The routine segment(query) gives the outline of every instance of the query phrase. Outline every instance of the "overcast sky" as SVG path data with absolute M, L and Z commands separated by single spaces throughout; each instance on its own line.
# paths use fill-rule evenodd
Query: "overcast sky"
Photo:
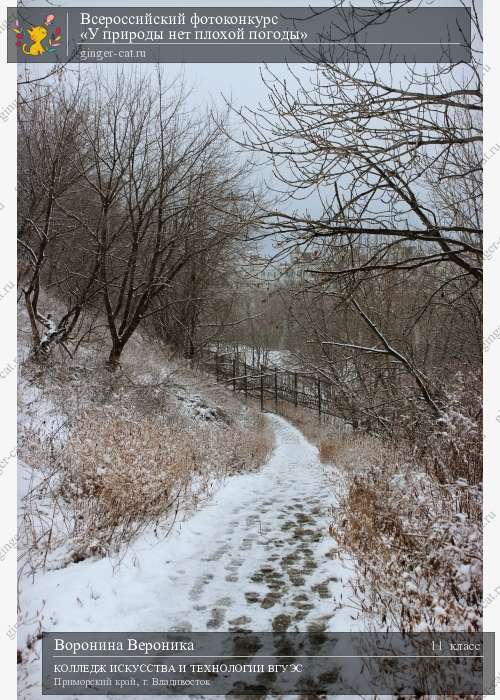
M 253 108 L 258 106 L 259 101 L 265 102 L 267 91 L 260 78 L 261 63 L 248 64 L 214 63 L 190 63 L 182 66 L 178 64 L 163 64 L 165 72 L 177 75 L 181 69 L 185 75 L 186 87 L 193 88 L 192 99 L 195 104 L 201 107 L 209 105 L 220 106 L 224 104 L 224 98 L 230 100 L 236 108 L 243 105 Z M 163 0 L 141 4 L 132 0 L 66 0 L 60 3 L 54 2 L 47 3 L 42 0 L 25 0 L 25 6 L 49 7 L 54 10 L 57 6 L 70 7 L 100 8 L 109 7 L 139 7 L 143 10 L 152 7 L 175 8 L 180 11 L 186 7 L 230 7 L 239 8 L 276 6 L 289 8 L 309 6 L 320 7 L 331 7 L 333 3 L 328 0 L 320 0 L 310 4 L 302 0 L 291 0 L 287 3 L 275 2 L 250 1 L 237 3 L 226 0 L 200 0 L 181 5 L 173 0 Z M 314 214 L 319 214 L 319 198 L 313 193 L 301 206 L 306 207 Z M 456 0 L 421 0 L 420 5 L 455 6 L 461 3 Z M 283 64 L 272 64 L 272 70 L 279 77 L 287 75 L 287 67 Z M 99 64 L 99 70 L 112 72 L 116 67 L 112 64 Z M 271 174 L 268 168 L 263 168 L 261 176 L 272 183 Z M 356 0 L 352 5 L 371 5 L 370 0 Z M 268 253 L 273 249 L 270 243 L 262 248 Z M 300 64 L 294 64 L 294 72 L 301 69 Z M 133 64 L 123 64 L 121 68 L 133 67 Z M 95 64 L 82 67 L 93 69 Z M 147 71 L 149 63 L 142 66 Z
M 260 63 L 252 64 L 220 64 L 214 63 L 196 64 L 192 63 L 184 66 L 187 83 L 195 86 L 201 99 L 221 102 L 220 95 L 231 96 L 236 103 L 254 106 L 266 94 L 259 76 Z M 279 2 L 272 2 L 252 1 L 237 3 L 224 0 L 203 0 L 181 4 L 171 0 L 142 3 L 132 1 L 102 0 L 66 0 L 59 5 L 66 7 L 142 7 L 173 7 L 181 10 L 186 7 L 254 7 L 265 6 L 302 7 L 309 5 L 302 0 L 291 0 L 287 3 Z M 29 6 L 44 6 L 57 7 L 58 3 L 49 3 L 35 0 L 34 2 L 29 2 Z M 176 74 L 181 66 L 174 64 L 166 64 L 165 68 Z M 330 2 L 323 0 L 314 3 L 314 7 L 331 6 Z M 284 74 L 286 69 L 284 65 L 276 64 L 277 74 Z

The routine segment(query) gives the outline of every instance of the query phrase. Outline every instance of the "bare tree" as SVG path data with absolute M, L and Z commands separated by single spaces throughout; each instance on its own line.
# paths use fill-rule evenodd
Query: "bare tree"
M 77 345 L 81 338 L 81 314 L 96 291 L 94 283 L 95 271 L 89 282 L 83 286 L 75 283 L 76 271 L 63 252 L 69 241 L 68 221 L 62 219 L 59 204 L 62 199 L 70 196 L 80 179 L 80 166 L 84 159 L 81 137 L 87 114 L 87 107 L 83 83 L 79 79 L 73 84 L 59 89 L 41 99 L 38 85 L 30 85 L 22 90 L 23 98 L 18 105 L 18 204 L 19 280 L 21 291 L 30 320 L 32 353 L 36 357 L 46 356 L 54 344 L 60 344 L 71 355 L 70 344 Z M 52 289 L 63 303 L 64 311 L 54 311 L 47 302 L 40 304 L 40 294 L 42 285 Z
M 155 78 L 121 72 L 107 82 L 96 76 L 88 117 L 82 129 L 82 144 L 79 166 L 81 196 L 73 203 L 58 202 L 59 210 L 78 227 L 89 261 L 82 271 L 82 277 L 97 277 L 97 283 L 111 339 L 111 348 L 107 364 L 112 368 L 116 367 L 126 344 L 142 322 L 180 303 L 175 296 L 175 280 L 191 265 L 191 276 L 198 275 L 195 267 L 203 265 L 216 248 L 221 253 L 227 242 L 238 236 L 243 237 L 248 226 L 248 212 L 239 204 L 250 199 L 241 182 L 243 166 L 232 163 L 228 155 L 227 142 L 216 121 L 188 110 L 187 93 L 178 79 L 175 85 L 166 85 L 159 70 Z M 192 335 L 199 315 L 191 298 L 187 332 Z
M 295 312 L 309 341 L 302 355 L 339 386 L 339 400 L 357 424 L 360 414 L 393 430 L 398 412 L 425 404 L 431 415 L 439 415 L 444 385 L 454 372 L 467 371 L 479 372 L 482 260 L 482 84 L 479 46 L 481 30 L 474 2 L 469 11 L 474 33 L 472 64 L 399 65 L 341 64 L 329 60 L 327 48 L 319 47 L 315 65 L 290 69 L 285 79 L 268 70 L 262 74 L 269 100 L 255 109 L 238 110 L 245 128 L 241 143 L 267 159 L 283 204 L 262 214 L 262 231 L 280 235 L 280 256 L 314 249 L 320 263 L 309 268 L 306 284 L 294 292 Z M 377 2 L 382 13 L 389 13 L 409 3 Z

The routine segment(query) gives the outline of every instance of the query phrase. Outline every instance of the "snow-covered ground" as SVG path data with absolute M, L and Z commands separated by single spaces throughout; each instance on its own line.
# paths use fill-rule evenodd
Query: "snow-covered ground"
M 23 612 L 19 627 L 20 642 L 36 629 L 35 618 L 41 616 L 43 631 L 193 631 L 246 629 L 256 631 L 303 631 L 308 630 L 353 631 L 363 628 L 351 597 L 351 566 L 340 559 L 334 542 L 328 532 L 329 512 L 333 499 L 324 466 L 319 462 L 316 448 L 309 444 L 301 433 L 280 417 L 269 415 L 268 419 L 276 433 L 276 447 L 270 460 L 260 471 L 231 477 L 205 507 L 175 529 L 166 540 L 158 540 L 151 533 L 138 538 L 118 566 L 111 559 L 86 560 L 59 570 L 40 573 L 22 583 L 19 606 Z M 41 642 L 37 641 L 31 654 L 20 667 L 20 700 L 41 700 Z
M 301 364 L 297 358 L 288 350 L 260 350 L 244 344 L 228 344 L 224 346 L 211 345 L 209 349 L 214 352 L 233 354 L 238 355 L 242 361 L 244 360 L 251 365 L 257 365 L 259 362 L 271 368 L 283 369 L 287 369 L 291 371 L 301 369 Z

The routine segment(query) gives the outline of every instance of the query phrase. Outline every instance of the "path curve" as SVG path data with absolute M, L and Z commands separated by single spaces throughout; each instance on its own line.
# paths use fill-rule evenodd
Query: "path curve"
M 301 433 L 281 417 L 269 414 L 267 418 L 276 434 L 276 446 L 270 461 L 258 471 L 229 478 L 208 503 L 185 522 L 179 524 L 166 540 L 160 540 L 151 534 L 138 537 L 117 567 L 110 559 L 88 560 L 37 576 L 21 593 L 21 604 L 39 610 L 45 631 L 103 632 L 234 631 L 355 631 L 361 629 L 357 611 L 350 601 L 352 570 L 339 559 L 336 546 L 328 531 L 330 508 L 333 502 L 332 487 L 325 478 L 325 468 L 319 463 L 317 450 L 307 442 Z M 38 639 L 28 662 L 20 665 L 19 700 L 36 700 L 40 697 L 41 643 Z M 19 628 L 19 635 L 25 638 L 29 620 Z M 59 697 L 64 700 L 76 697 L 72 694 Z
M 317 449 L 307 442 L 300 432 L 281 417 L 269 414 L 268 418 L 276 434 L 276 446 L 270 461 L 258 472 L 234 477 L 217 493 L 212 502 L 182 527 L 177 546 L 172 540 L 171 595 L 156 623 L 156 627 L 173 631 L 246 629 L 256 631 L 348 630 L 357 628 L 355 611 L 349 606 L 351 570 L 339 560 L 336 546 L 328 531 L 329 511 L 333 501 L 332 488 L 325 478 L 325 467 L 319 463 Z

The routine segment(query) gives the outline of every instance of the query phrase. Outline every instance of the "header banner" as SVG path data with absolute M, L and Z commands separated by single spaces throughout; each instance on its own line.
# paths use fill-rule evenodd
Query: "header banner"
M 196 63 L 201 62 L 232 63 L 294 63 L 317 62 L 356 63 L 446 63 L 469 62 L 471 58 L 471 24 L 469 12 L 463 7 L 411 7 L 386 9 L 361 7 L 342 8 L 214 7 L 145 8 L 141 7 L 72 7 L 8 8 L 8 62 L 28 63 Z

